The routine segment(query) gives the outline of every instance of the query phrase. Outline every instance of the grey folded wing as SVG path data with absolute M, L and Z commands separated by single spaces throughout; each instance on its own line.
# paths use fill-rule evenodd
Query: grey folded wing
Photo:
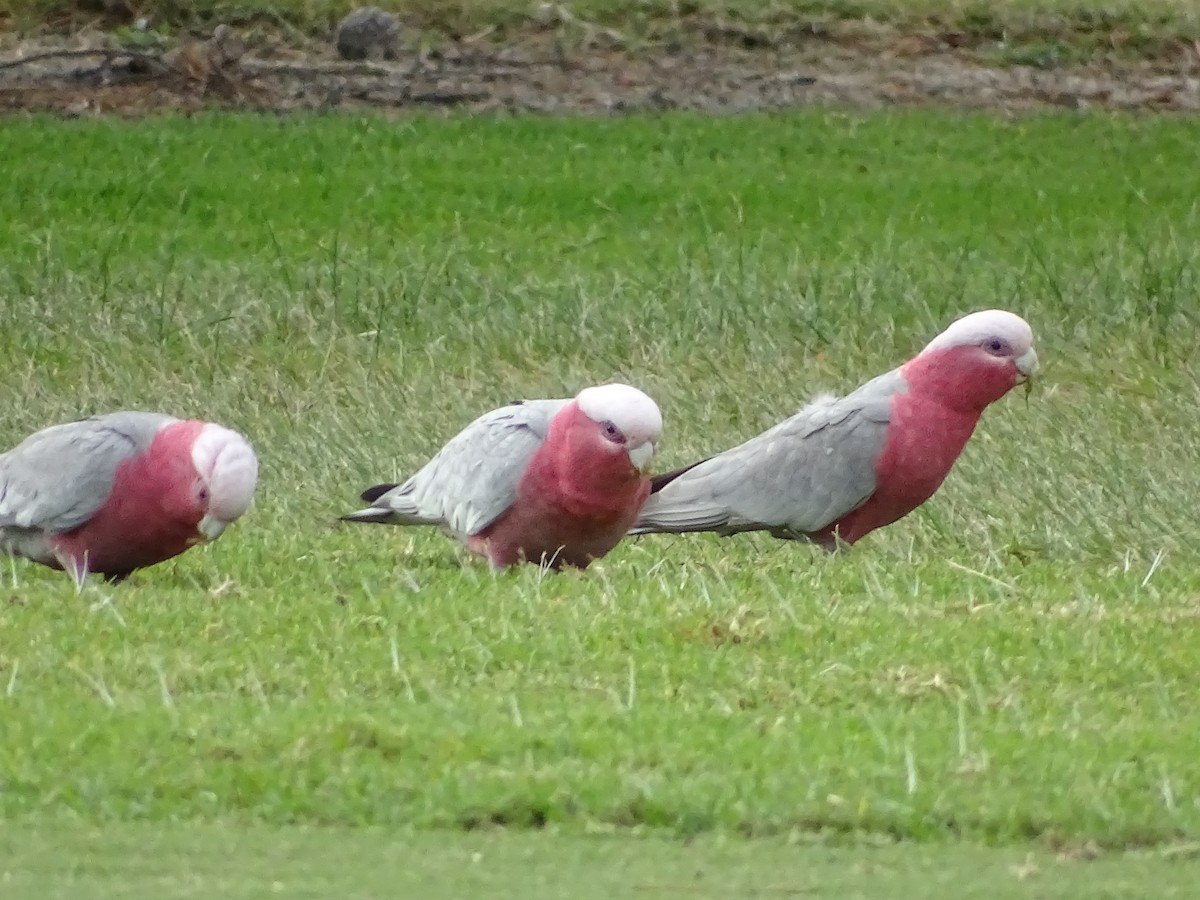
M 415 525 L 424 524 L 441 525 L 463 537 L 477 534 L 501 516 L 516 501 L 518 484 L 530 461 L 545 439 L 552 419 L 570 401 L 566 399 L 518 401 L 482 415 L 452 439 L 420 470 L 405 482 L 372 500 L 372 507 L 345 518 Z M 378 515 L 382 511 L 390 514 L 385 518 Z
M 724 534 L 767 529 L 783 537 L 816 533 L 866 502 L 876 489 L 875 463 L 886 442 L 892 395 L 905 384 L 898 374 L 890 373 L 872 381 L 844 399 L 819 399 L 782 423 L 742 444 L 661 480 L 666 483 L 648 499 L 631 533 L 712 531 Z
M 158 413 L 118 412 L 47 428 L 32 434 L 10 451 L 0 455 L 0 529 L 21 529 L 60 533 L 79 527 L 94 515 L 109 498 L 120 463 L 148 448 L 159 428 L 175 419 Z

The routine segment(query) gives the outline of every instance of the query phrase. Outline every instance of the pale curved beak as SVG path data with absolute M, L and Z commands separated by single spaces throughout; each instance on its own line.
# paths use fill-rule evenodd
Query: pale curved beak
M 639 472 L 645 472 L 654 454 L 655 446 L 653 442 L 647 441 L 638 446 L 628 450 L 628 454 L 632 463 Z
M 1025 383 L 1025 392 L 1027 401 L 1033 389 L 1033 380 L 1039 368 L 1038 358 L 1032 347 L 1015 360 L 1018 376 L 1016 380 L 1017 384 Z
M 1038 358 L 1034 349 L 1030 348 L 1015 360 L 1015 364 L 1020 377 L 1019 376 L 1018 383 L 1034 378 L 1039 368 Z
M 223 532 L 227 526 L 227 523 L 210 515 L 205 515 L 197 525 L 197 529 L 203 537 L 204 541 L 212 541 L 217 539 Z

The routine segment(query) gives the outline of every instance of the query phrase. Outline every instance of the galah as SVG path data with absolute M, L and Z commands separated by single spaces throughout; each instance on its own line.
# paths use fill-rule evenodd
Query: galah
M 349 521 L 441 526 L 498 570 L 523 561 L 558 569 L 564 565 L 584 568 L 613 549 L 631 527 L 651 488 L 646 471 L 662 432 L 662 415 L 653 400 L 641 391 L 626 384 L 615 383 L 585 388 L 573 399 L 518 401 L 480 416 L 446 444 L 423 468 L 402 484 L 382 484 L 364 491 L 361 498 L 372 506 L 342 518 Z
M 965 446 L 985 408 L 1034 375 L 1038 367 L 1031 328 L 1021 317 L 1003 310 L 985 310 L 958 319 L 907 363 L 870 381 L 843 398 L 821 397 L 778 425 L 732 449 L 652 480 L 652 492 L 631 534 L 712 531 L 723 535 L 764 530 L 779 538 L 811 541 L 828 550 L 854 543 L 872 531 L 897 521 L 934 495 Z
M 121 581 L 134 571 L 176 556 L 199 542 L 214 540 L 249 508 L 257 481 L 258 462 L 245 437 L 217 424 L 148 412 L 121 411 L 41 429 L 0 457 L 0 550 L 70 573 L 79 586 L 89 572 L 101 574 L 110 582 Z

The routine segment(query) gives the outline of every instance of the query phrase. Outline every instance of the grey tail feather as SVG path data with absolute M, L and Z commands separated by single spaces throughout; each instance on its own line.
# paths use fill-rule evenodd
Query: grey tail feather
M 678 534 L 704 532 L 714 530 L 711 528 L 702 526 L 696 527 L 677 527 L 639 521 L 626 534 L 630 536 L 635 536 L 649 534 Z
M 724 538 L 743 533 L 763 530 L 763 526 L 757 525 L 734 526 L 718 523 L 702 523 L 694 525 L 677 526 L 640 521 L 626 533 L 631 536 L 650 534 L 677 534 L 700 533 L 714 533 Z M 789 537 L 782 534 L 772 533 L 775 537 Z M 792 539 L 805 539 L 801 537 Z
M 365 490 L 361 493 L 360 498 L 365 502 L 372 503 L 384 494 L 398 486 L 395 482 L 376 485 Z
M 706 532 L 719 530 L 711 526 L 703 525 L 691 527 L 684 526 L 680 527 L 664 525 L 639 521 L 626 534 L 633 536 L 648 534 L 677 534 Z
M 698 461 L 689 465 L 673 471 L 652 477 L 651 482 L 651 494 L 658 493 L 669 484 L 687 472 L 707 461 L 712 458 L 710 457 Z
M 338 517 L 340 521 L 367 523 L 376 523 L 383 524 L 391 522 L 395 516 L 395 512 L 391 510 L 369 508 Z

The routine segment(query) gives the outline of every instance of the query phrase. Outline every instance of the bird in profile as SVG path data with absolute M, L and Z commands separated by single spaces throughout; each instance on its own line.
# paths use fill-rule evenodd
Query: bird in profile
M 763 530 L 778 538 L 811 541 L 829 550 L 856 542 L 874 530 L 898 521 L 934 495 L 964 448 L 985 408 L 1034 376 L 1039 366 L 1030 326 L 1020 317 L 1004 310 L 984 310 L 957 319 L 914 358 L 841 398 L 821 397 L 771 429 L 727 451 L 652 479 L 652 491 L 631 534 L 713 531 L 724 535 Z

